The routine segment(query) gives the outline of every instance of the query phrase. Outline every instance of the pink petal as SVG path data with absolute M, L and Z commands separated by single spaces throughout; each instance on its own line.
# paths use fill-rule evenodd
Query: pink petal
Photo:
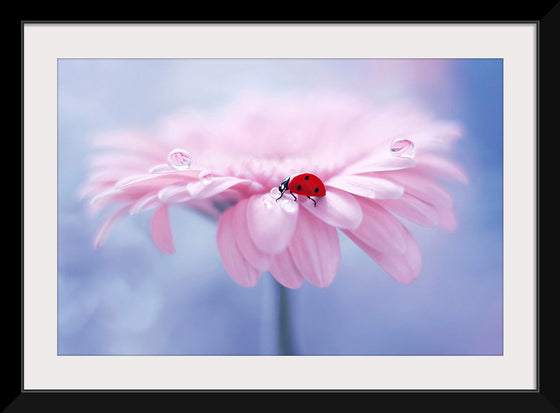
M 216 177 L 207 182 L 197 181 L 190 183 L 187 187 L 192 196 L 198 199 L 208 198 L 218 194 L 238 184 L 252 184 L 253 181 L 231 177 Z
M 151 174 L 159 174 L 172 173 L 177 172 L 177 168 L 173 168 L 166 163 L 164 164 L 158 164 L 150 168 L 148 172 Z
M 95 194 L 101 193 L 113 188 L 114 184 L 114 181 L 91 182 L 91 181 L 78 188 L 77 195 L 79 199 L 84 199 L 91 196 L 95 196 Z
M 168 205 L 163 205 L 157 209 L 153 215 L 151 225 L 152 238 L 157 248 L 166 254 L 173 254 L 175 251 L 173 239 L 171 230 Z
M 409 171 L 397 171 L 384 174 L 384 176 L 404 186 L 405 192 L 410 194 L 429 204 L 446 208 L 452 208 L 453 201 L 452 198 L 446 190 L 432 180 L 426 177 L 421 175 L 413 170 Z
M 439 221 L 438 213 L 435 207 L 409 194 L 405 193 L 399 200 L 378 200 L 378 204 L 398 215 L 416 224 L 429 227 L 433 227 L 438 225 Z
M 148 194 L 137 201 L 131 206 L 130 211 L 130 215 L 134 215 L 147 210 L 155 208 L 161 204 L 157 194 Z
M 404 190 L 402 186 L 395 183 L 389 180 L 378 177 L 370 176 L 348 175 L 339 175 L 327 180 L 326 185 L 340 189 L 353 194 L 365 197 L 378 199 L 387 198 L 393 199 L 402 196 Z
M 405 284 L 411 284 L 419 274 L 422 266 L 422 259 L 420 250 L 416 242 L 408 230 L 404 228 L 406 234 L 405 241 L 405 252 L 402 254 L 384 253 L 377 250 L 361 240 L 349 231 L 343 232 L 353 241 L 367 254 L 382 267 L 385 271 L 399 282 Z
M 351 175 L 382 171 L 390 171 L 411 168 L 416 165 L 416 161 L 414 158 L 404 157 L 400 157 L 390 154 L 389 146 L 388 145 L 386 154 L 381 154 L 354 162 L 343 171 L 343 175 Z
M 138 182 L 143 182 L 147 180 L 152 180 L 158 178 L 144 173 L 139 173 L 132 175 L 128 175 L 118 180 L 115 184 L 115 189 L 120 189 L 121 187 L 125 187 L 129 185 L 133 185 Z
M 158 192 L 158 197 L 161 202 L 170 203 L 179 203 L 184 202 L 192 198 L 192 196 L 186 185 L 182 184 L 183 185 L 171 185 L 166 187 L 162 189 Z
M 420 158 L 418 158 L 418 164 L 416 168 L 417 171 L 439 178 L 454 180 L 467 184 L 469 180 L 465 172 L 456 164 L 444 158 L 434 155 L 424 155 Z
M 118 218 L 125 214 L 127 209 L 128 209 L 128 205 L 126 205 L 121 207 L 109 215 L 97 232 L 94 242 L 94 247 L 97 248 L 101 247 L 104 243 L 110 231 L 113 227 Z
M 300 195 L 298 201 L 314 215 L 329 225 L 339 228 L 350 229 L 355 229 L 360 225 L 362 218 L 362 213 L 360 205 L 354 196 L 347 192 L 337 189 L 331 187 L 328 189 L 325 197 L 316 198 L 317 206 L 315 207 L 312 201 Z
M 111 182 L 115 183 L 124 177 L 131 176 L 138 176 L 138 169 L 134 173 L 131 171 L 118 168 L 107 168 L 103 169 L 99 169 L 87 175 L 90 182 Z
M 272 260 L 270 267 L 270 271 L 279 283 L 288 288 L 296 289 L 302 286 L 304 278 L 299 271 L 289 250 L 287 249 L 281 253 L 276 255 Z
M 247 220 L 249 232 L 255 244 L 261 250 L 270 254 L 277 254 L 285 250 L 293 235 L 296 227 L 298 212 L 298 203 L 290 200 L 282 200 L 278 202 L 269 194 L 255 195 L 249 198 L 247 209 Z M 289 203 L 281 202 L 285 201 Z
M 399 220 L 386 210 L 373 201 L 364 200 L 360 202 L 363 213 L 363 217 L 361 225 L 350 232 L 372 248 L 385 253 L 402 253 L 405 249 L 405 240 L 406 234 L 403 226 Z
M 157 174 L 146 174 L 131 176 L 124 178 L 115 184 L 115 189 L 120 190 L 128 190 L 132 188 L 143 190 L 153 190 L 160 189 L 168 185 L 192 182 L 198 178 L 198 171 L 189 170 L 187 171 L 178 171 L 173 173 Z
M 257 283 L 260 274 L 258 270 L 253 267 L 242 255 L 235 241 L 233 225 L 233 218 L 234 212 L 233 208 L 228 208 L 221 216 L 218 222 L 217 235 L 217 244 L 219 253 L 224 267 L 233 280 L 244 287 L 254 287 Z
M 247 210 L 248 200 L 244 199 L 238 203 L 233 207 L 234 211 L 232 221 L 233 219 L 233 230 L 235 238 L 235 241 L 244 258 L 255 268 L 260 271 L 268 270 L 272 256 L 260 250 L 255 243 L 250 235 L 247 220 Z
M 316 218 L 305 209 L 301 209 L 299 215 L 296 230 L 288 248 L 299 271 L 304 277 L 308 281 L 315 286 L 323 288 L 329 286 L 336 276 L 340 260 L 340 248 L 337 230 L 333 227 L 322 222 Z
M 88 205 L 88 210 L 91 215 L 94 216 L 102 212 L 106 208 L 116 203 L 131 202 L 138 198 L 137 194 L 117 191 L 110 189 L 110 190 L 100 193 L 91 199 Z
M 445 231 L 449 233 L 454 232 L 457 228 L 457 222 L 454 214 L 452 210 L 447 209 L 443 208 L 436 208 L 439 215 L 439 226 Z

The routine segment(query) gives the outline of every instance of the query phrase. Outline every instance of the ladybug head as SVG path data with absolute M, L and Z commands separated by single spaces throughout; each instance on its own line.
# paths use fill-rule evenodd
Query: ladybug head
M 288 177 L 283 181 L 282 182 L 278 188 L 281 193 L 283 193 L 288 188 L 288 184 L 290 180 L 291 177 Z

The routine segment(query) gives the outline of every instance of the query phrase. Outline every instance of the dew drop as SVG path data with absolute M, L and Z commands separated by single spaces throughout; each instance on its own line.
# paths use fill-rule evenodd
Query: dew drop
M 403 157 L 412 157 L 414 154 L 415 147 L 413 142 L 408 139 L 401 139 L 399 138 L 394 140 L 391 144 L 390 149 L 393 155 Z
M 207 170 L 204 170 L 200 172 L 198 176 L 202 183 L 207 184 L 209 184 L 212 180 L 214 176 L 211 172 Z
M 168 154 L 167 161 L 169 165 L 176 169 L 183 170 L 189 169 L 192 163 L 192 158 L 189 152 L 183 149 L 174 149 Z
M 273 187 L 270 191 L 270 195 L 275 198 L 281 197 L 280 196 L 281 194 L 279 189 L 277 188 L 279 187 Z

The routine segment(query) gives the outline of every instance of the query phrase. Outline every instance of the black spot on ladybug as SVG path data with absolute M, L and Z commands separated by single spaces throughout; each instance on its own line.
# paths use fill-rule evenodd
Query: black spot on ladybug
M 319 192 L 319 188 L 317 186 L 314 191 L 316 192 L 314 193 L 318 193 Z
M 298 184 L 297 189 L 299 192 L 302 188 L 302 186 L 300 185 L 299 186 Z
M 307 180 L 309 180 L 310 176 L 309 178 L 309 175 L 306 175 L 304 179 Z

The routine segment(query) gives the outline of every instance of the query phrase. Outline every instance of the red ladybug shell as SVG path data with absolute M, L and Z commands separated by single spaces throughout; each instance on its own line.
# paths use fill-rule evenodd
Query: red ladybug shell
M 288 189 L 292 191 L 293 193 L 302 195 L 318 197 L 322 197 L 326 195 L 326 190 L 324 184 L 319 177 L 310 173 L 303 173 L 294 176 L 290 178 L 288 185 Z

